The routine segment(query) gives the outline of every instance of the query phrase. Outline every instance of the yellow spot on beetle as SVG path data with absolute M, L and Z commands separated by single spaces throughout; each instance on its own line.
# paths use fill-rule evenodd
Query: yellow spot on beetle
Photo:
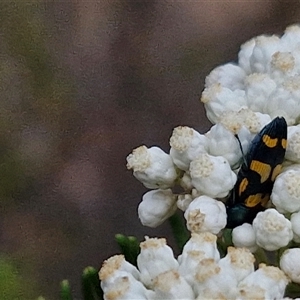
M 280 164 L 278 164 L 273 170 L 271 177 L 271 181 L 274 182 L 276 178 L 280 173 L 282 168 L 282 165 Z
M 278 142 L 278 138 L 272 138 L 268 135 L 263 135 L 263 138 L 262 139 L 265 145 L 270 148 L 274 148 L 277 144 Z
M 285 148 L 286 150 L 287 144 L 287 139 L 282 139 L 281 144 L 284 150 Z
M 245 191 L 247 187 L 249 182 L 247 178 L 243 178 L 243 179 L 240 184 L 239 187 L 239 196 L 241 196 L 241 194 Z
M 263 196 L 259 193 L 260 194 L 250 195 L 245 201 L 245 205 L 248 207 L 254 207 L 261 202 L 261 196 Z
M 257 193 L 259 194 L 251 195 L 245 200 L 245 205 L 250 208 L 253 207 L 254 207 L 259 204 L 260 204 L 264 207 L 266 206 L 269 200 L 269 194 L 264 194 L 264 195 L 261 193 Z
M 261 183 L 265 182 L 269 177 L 272 169 L 270 165 L 268 164 L 266 164 L 256 160 L 252 160 L 250 165 L 250 169 L 254 171 L 260 175 L 261 177 Z

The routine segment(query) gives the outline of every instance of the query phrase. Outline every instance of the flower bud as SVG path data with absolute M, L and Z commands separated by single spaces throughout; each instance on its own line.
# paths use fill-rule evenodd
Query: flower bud
M 274 209 L 268 209 L 262 212 L 259 212 L 253 222 L 253 228 L 255 233 L 257 245 L 269 251 L 273 251 L 285 246 L 292 240 L 293 236 L 292 227 L 291 222 L 287 219 L 281 214 Z
M 300 210 L 299 212 L 292 214 L 291 217 L 290 221 L 291 221 L 293 233 L 293 239 L 296 243 L 300 243 Z
M 291 248 L 293 249 L 289 249 L 285 250 L 280 259 L 280 267 L 290 279 L 294 282 L 299 284 L 300 282 L 300 249 L 298 248 Z
M 242 156 L 242 153 L 238 141 L 232 132 L 226 129 L 222 124 L 218 123 L 213 126 L 207 134 L 209 141 L 209 154 L 216 156 L 221 156 L 225 158 L 229 162 L 230 166 L 235 166 L 239 161 Z
M 202 135 L 193 129 L 186 126 L 179 126 L 174 129 L 172 135 L 170 139 L 170 144 L 171 148 L 170 151 L 170 155 L 172 158 L 174 163 L 179 169 L 187 171 L 189 168 L 190 162 L 196 158 L 199 154 L 207 152 L 208 144 L 208 140 L 206 136 Z
M 202 94 L 201 100 L 204 104 L 207 116 L 210 121 L 214 124 L 216 124 L 224 113 L 228 111 L 238 111 L 242 107 L 246 107 L 245 91 L 239 89 L 233 90 L 223 86 L 219 83 L 215 83 L 205 88 Z
M 220 255 L 218 251 L 216 243 L 217 237 L 209 232 L 208 232 L 198 234 L 193 232 L 189 241 L 185 245 L 183 249 L 182 254 L 178 257 L 179 267 L 178 272 L 185 278 L 189 284 L 193 285 L 195 278 L 196 273 L 199 267 L 199 263 L 204 259 L 212 258 L 216 262 L 220 260 Z
M 138 214 L 142 224 L 145 226 L 152 227 L 154 228 L 160 225 L 167 219 L 174 214 L 177 209 L 176 200 L 176 196 L 173 194 L 171 189 L 164 190 L 160 189 L 158 190 L 153 190 L 148 192 L 144 194 L 142 201 L 139 205 L 138 210 Z
M 132 154 L 127 156 L 127 169 L 133 169 L 133 175 L 140 181 L 144 184 L 144 186 L 150 189 L 155 189 L 159 188 L 166 189 L 172 186 L 176 180 L 177 176 L 176 170 L 171 157 L 158 147 L 152 147 L 148 149 L 146 146 L 141 146 L 133 150 Z
M 292 213 L 300 210 L 300 184 L 299 186 L 300 178 L 300 169 L 296 168 L 293 170 L 291 166 L 289 169 L 285 171 L 278 175 L 274 183 L 272 193 L 270 197 L 273 203 L 278 211 L 284 213 L 288 212 Z
M 289 126 L 288 128 L 288 132 L 287 136 L 288 138 L 288 142 L 285 157 L 289 160 L 298 163 L 300 163 L 300 127 L 299 125 L 297 126 Z
M 218 201 L 207 196 L 201 196 L 194 199 L 190 204 L 185 212 L 184 216 L 187 221 L 187 228 L 192 232 L 198 233 L 205 232 L 210 232 L 214 234 L 218 234 L 226 225 L 227 221 L 227 217 L 225 205 L 220 201 Z
M 166 243 L 166 239 L 162 238 L 150 238 L 146 237 L 146 240 L 140 244 L 141 251 L 137 258 L 137 264 L 141 274 L 141 279 L 144 284 L 148 287 L 153 287 L 153 279 L 160 274 L 170 270 L 178 270 L 178 263 L 174 256 L 173 251 Z
M 232 232 L 232 240 L 235 247 L 246 248 L 250 250 L 250 252 L 254 253 L 257 249 L 258 247 L 256 243 L 256 239 L 254 230 L 253 229 L 252 225 L 248 224 L 249 223 L 245 223 L 241 225 L 234 228 Z
M 244 248 L 240 248 L 228 247 L 228 251 L 226 256 L 224 258 L 220 259 L 219 264 L 220 267 L 228 272 L 233 274 L 232 276 L 236 278 L 236 282 L 239 282 L 254 271 L 254 265 L 255 259 L 253 255 L 248 249 Z
M 195 296 L 192 287 L 186 282 L 184 278 L 179 275 L 179 273 L 173 270 L 171 270 L 160 274 L 154 279 L 153 283 L 155 294 L 154 299 L 159 299 L 163 300 L 168 299 L 178 299 L 191 300 L 195 299 Z
M 228 162 L 226 159 L 220 156 L 216 157 L 206 154 L 202 154 L 195 160 L 191 162 L 190 167 L 190 175 L 192 179 L 192 183 L 197 190 L 201 193 L 208 196 L 215 198 L 222 198 L 228 195 L 235 183 L 237 178 L 235 173 L 232 171 Z
M 285 275 L 279 268 L 271 266 L 267 266 L 264 264 L 260 264 L 259 269 L 254 272 L 250 273 L 247 277 L 238 284 L 239 293 L 241 297 L 237 297 L 237 299 L 252 299 L 251 296 L 253 297 L 256 293 L 252 291 L 257 291 L 260 296 L 264 294 L 264 298 L 254 298 L 257 299 L 282 299 L 284 295 L 285 289 L 289 281 Z M 247 298 L 245 293 L 248 293 Z

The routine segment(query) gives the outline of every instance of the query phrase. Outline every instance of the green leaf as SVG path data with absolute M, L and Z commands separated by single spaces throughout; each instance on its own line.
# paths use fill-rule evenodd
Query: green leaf
M 300 285 L 293 282 L 292 282 L 290 283 L 289 283 L 286 289 L 285 293 L 285 297 L 288 297 L 295 298 L 299 297 L 300 293 Z
M 71 294 L 71 290 L 70 285 L 68 280 L 63 280 L 60 285 L 61 289 L 60 290 L 60 299 L 63 300 L 72 300 L 73 298 Z
M 233 245 L 232 240 L 232 229 L 227 229 L 227 228 L 223 230 L 222 235 L 217 240 L 217 246 L 221 256 L 222 257 L 226 256 L 228 247 Z
M 174 215 L 169 218 L 169 222 L 171 226 L 175 240 L 180 251 L 182 251 L 183 247 L 190 237 L 190 234 L 186 228 L 185 223 L 182 216 L 177 212 Z
M 137 264 L 137 257 L 140 251 L 139 247 L 139 243 L 136 237 L 132 236 L 126 236 L 122 234 L 116 234 L 115 237 L 116 241 L 118 244 L 122 253 L 127 261 L 136 266 Z
M 100 282 L 98 274 L 98 271 L 94 268 L 90 266 L 84 269 L 82 276 L 82 287 L 83 299 L 86 300 L 99 300 L 103 299 L 103 294 L 102 290 L 100 286 Z

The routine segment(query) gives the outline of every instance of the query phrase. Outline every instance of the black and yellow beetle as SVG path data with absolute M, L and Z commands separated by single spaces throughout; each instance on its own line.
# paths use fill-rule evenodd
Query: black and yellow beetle
M 275 179 L 280 172 L 282 163 L 284 159 L 287 143 L 287 123 L 283 117 L 276 117 L 257 134 L 250 145 L 249 150 L 239 171 L 237 177 L 237 181 L 232 191 L 231 195 L 226 204 L 227 208 L 227 228 L 233 228 L 244 223 L 251 223 L 258 212 L 265 209 L 271 193 Z

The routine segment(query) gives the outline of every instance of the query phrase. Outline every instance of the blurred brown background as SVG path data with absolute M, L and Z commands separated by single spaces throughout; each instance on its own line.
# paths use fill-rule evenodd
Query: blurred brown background
M 126 169 L 126 156 L 136 147 L 143 144 L 148 146 L 157 145 L 168 151 L 168 141 L 174 126 L 187 125 L 205 133 L 210 126 L 199 99 L 206 75 L 217 65 L 236 60 L 240 45 L 255 35 L 282 33 L 286 26 L 300 21 L 300 6 L 298 1 L 164 1 L 160 0 L 144 1 L 123 0 L 105 1 L 37 1 L 0 2 L 0 87 L 1 91 L 0 108 L 0 299 L 35 299 L 41 294 L 47 299 L 58 299 L 59 282 L 66 277 L 70 280 L 76 299 L 80 299 L 80 276 L 83 268 L 88 265 L 99 267 L 104 259 L 118 252 L 114 239 L 114 233 L 134 234 L 141 240 L 144 235 L 168 237 L 169 244 L 174 245 L 168 223 L 156 229 L 144 228 L 138 221 L 136 210 L 142 195 L 146 190 Z

